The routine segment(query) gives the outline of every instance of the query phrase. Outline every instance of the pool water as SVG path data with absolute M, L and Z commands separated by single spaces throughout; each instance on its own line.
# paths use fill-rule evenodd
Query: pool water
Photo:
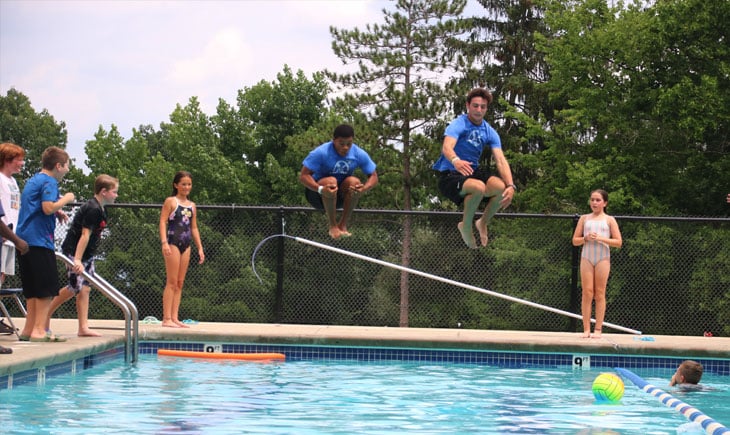
M 217 361 L 143 355 L 135 366 L 115 361 L 72 375 L 49 378 L 44 386 L 26 385 L 0 391 L 0 421 L 3 433 L 79 433 L 111 433 L 162 434 L 183 432 L 193 434 L 228 434 L 251 433 L 282 434 L 369 434 L 408 433 L 427 434 L 506 433 L 675 434 L 687 419 L 627 381 L 625 395 L 619 404 L 596 404 L 590 386 L 600 370 L 511 369 L 474 365 L 439 365 L 427 363 L 324 361 L 291 361 L 280 363 L 262 363 L 239 361 Z M 730 390 L 727 377 L 705 374 L 702 384 L 713 391 L 678 392 L 666 386 L 672 372 L 660 373 L 655 369 L 650 373 L 635 372 L 648 382 L 667 391 L 726 426 L 730 423 Z

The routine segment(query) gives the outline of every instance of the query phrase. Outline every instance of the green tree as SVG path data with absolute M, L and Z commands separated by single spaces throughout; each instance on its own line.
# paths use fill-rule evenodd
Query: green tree
M 557 111 L 552 129 L 554 153 L 568 162 L 564 186 L 555 188 L 557 198 L 583 198 L 591 188 L 602 187 L 612 192 L 611 206 L 614 213 L 711 215 L 723 213 L 722 199 L 730 182 L 730 159 L 727 139 L 730 135 L 729 49 L 726 43 L 730 4 L 726 2 L 704 2 L 696 0 L 667 0 L 648 6 L 643 3 L 610 7 L 602 0 L 587 0 L 580 2 L 547 1 L 546 20 L 552 36 L 543 42 L 552 75 L 545 87 L 554 98 L 568 102 L 567 106 Z M 562 176 L 551 170 L 549 175 Z
M 333 38 L 332 46 L 335 53 L 344 63 L 357 62 L 358 69 L 354 72 L 339 74 L 327 70 L 327 76 L 344 91 L 340 104 L 361 110 L 381 136 L 376 146 L 393 148 L 402 157 L 398 163 L 401 176 L 401 190 L 394 198 L 402 198 L 402 209 L 412 210 L 414 198 L 418 206 L 426 205 L 433 192 L 433 174 L 429 167 L 435 157 L 433 141 L 427 136 L 447 110 L 454 93 L 443 85 L 444 79 L 451 72 L 452 62 L 463 61 L 445 48 L 449 40 L 466 32 L 467 23 L 456 19 L 462 12 L 466 4 L 466 0 L 398 0 L 394 10 L 383 9 L 384 24 L 367 25 L 366 31 L 329 28 Z M 408 273 L 402 272 L 401 277 L 401 326 L 408 326 Z M 401 264 L 408 267 L 410 255 L 411 220 L 404 220 L 403 246 Z M 379 164 L 379 171 L 387 172 L 391 169 Z
M 535 155 L 545 149 L 544 131 L 548 129 L 553 109 L 546 92 L 539 85 L 549 78 L 548 66 L 535 41 L 536 36 L 545 34 L 544 12 L 539 3 L 528 0 L 477 0 L 486 10 L 486 15 L 472 17 L 473 29 L 469 38 L 455 40 L 454 49 L 474 61 L 474 68 L 467 70 L 462 70 L 456 80 L 464 87 L 485 86 L 493 92 L 494 100 L 489 109 L 493 118 L 493 125 L 500 135 L 502 145 L 509 160 L 515 182 L 521 187 L 528 187 L 527 196 L 524 189 L 520 189 L 520 195 L 516 195 L 512 208 L 518 211 L 533 204 L 534 197 L 529 192 L 532 182 L 539 177 L 542 169 Z M 454 106 L 456 113 L 462 113 L 465 102 L 465 95 L 461 95 Z
M 282 73 L 278 73 L 276 81 L 268 82 L 263 80 L 252 87 L 239 90 L 236 109 L 223 101 L 218 105 L 217 115 L 212 120 L 220 137 L 220 151 L 238 167 L 247 171 L 259 187 L 254 202 L 261 203 L 275 203 L 286 199 L 293 183 L 297 183 L 297 175 L 301 161 L 286 161 L 287 137 L 302 133 L 321 120 L 325 112 L 326 98 L 329 88 L 322 73 L 314 73 L 310 81 L 300 69 L 295 75 L 286 64 Z
M 34 109 L 29 98 L 14 88 L 10 88 L 5 96 L 0 96 L 0 142 L 11 142 L 23 147 L 26 153 L 25 165 L 18 177 L 18 182 L 21 190 L 26 180 L 32 176 L 41 169 L 41 157 L 44 150 L 52 145 L 65 149 L 67 144 L 67 134 L 66 125 L 64 121 L 57 122 L 53 116 L 45 109 L 39 112 Z M 80 195 L 79 187 L 83 192 L 83 188 L 87 183 L 82 171 L 72 165 L 72 169 L 61 184 L 63 189 Z
M 208 204 L 237 202 L 245 197 L 244 187 L 230 161 L 223 156 L 219 147 L 219 139 L 208 116 L 201 109 L 196 97 L 192 97 L 186 107 L 178 105 L 170 116 L 170 123 L 163 123 L 160 127 L 166 147 L 173 156 L 171 161 L 178 165 L 176 170 L 187 170 L 192 173 L 195 186 L 194 194 L 197 201 Z M 163 198 L 169 195 L 167 191 L 172 189 L 169 182 L 170 189 L 165 189 Z

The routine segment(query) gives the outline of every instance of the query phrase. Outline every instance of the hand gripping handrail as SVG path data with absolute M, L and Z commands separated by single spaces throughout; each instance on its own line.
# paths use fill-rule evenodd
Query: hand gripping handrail
M 138 311 L 133 302 L 98 274 L 90 274 L 85 271 L 82 274 L 83 277 L 123 311 L 125 319 L 125 362 L 129 363 L 133 363 L 137 361 L 139 352 L 139 345 L 138 341 L 139 333 L 139 320 Z M 74 261 L 60 252 L 56 252 L 56 257 L 61 260 L 68 266 L 73 267 Z

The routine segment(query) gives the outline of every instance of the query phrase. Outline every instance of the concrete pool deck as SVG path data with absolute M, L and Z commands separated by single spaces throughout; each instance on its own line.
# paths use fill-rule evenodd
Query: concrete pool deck
M 621 355 L 660 356 L 686 358 L 709 358 L 730 359 L 730 337 L 700 337 L 603 333 L 602 339 L 582 339 L 580 333 L 519 331 L 412 328 L 361 326 L 217 323 L 201 322 L 188 328 L 170 328 L 139 322 L 139 341 L 161 341 L 283 344 L 303 345 L 368 346 L 532 352 L 546 352 Z M 74 360 L 122 346 L 124 342 L 124 320 L 90 320 L 91 328 L 104 335 L 100 337 L 76 337 L 77 321 L 73 319 L 54 319 L 51 324 L 54 333 L 68 339 L 66 342 L 54 343 L 20 342 L 15 335 L 0 335 L 0 345 L 14 349 L 12 354 L 0 355 L 0 376 Z M 25 318 L 12 318 L 17 328 L 23 328 Z

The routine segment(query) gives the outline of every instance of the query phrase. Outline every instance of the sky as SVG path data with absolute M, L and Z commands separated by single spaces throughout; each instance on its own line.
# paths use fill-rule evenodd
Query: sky
M 196 95 L 205 114 L 213 115 L 220 98 L 235 106 L 237 91 L 264 80 L 271 83 L 287 64 L 295 74 L 300 69 L 309 79 L 314 72 L 324 70 L 343 71 L 347 68 L 332 51 L 329 27 L 364 30 L 367 24 L 383 23 L 382 8 L 392 8 L 392 0 L 180 0 L 168 1 L 146 0 L 0 0 L 0 92 L 4 97 L 12 87 L 27 96 L 36 112 L 47 109 L 57 122 L 64 121 L 68 132 L 68 150 L 76 165 L 85 170 L 85 142 L 92 139 L 100 126 L 109 131 L 113 123 L 126 140 L 143 123 L 159 128 L 160 123 L 167 122 L 177 104 L 185 105 Z

